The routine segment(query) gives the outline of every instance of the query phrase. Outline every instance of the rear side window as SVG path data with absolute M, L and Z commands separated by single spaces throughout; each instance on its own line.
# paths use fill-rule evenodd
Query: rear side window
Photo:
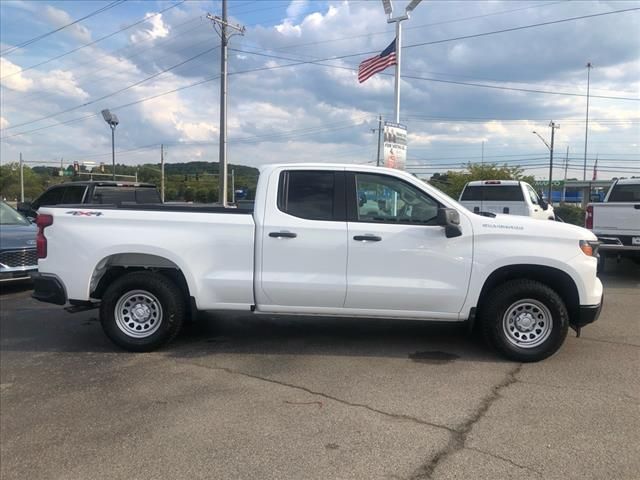
M 296 217 L 312 220 L 334 220 L 335 176 L 333 171 L 286 171 L 281 174 L 279 185 L 278 206 L 279 210 Z
M 158 192 L 155 188 L 147 187 L 143 187 L 141 188 L 135 188 L 135 192 L 136 202 L 140 204 L 159 203 L 161 202 L 160 196 Z
M 608 202 L 636 202 L 640 201 L 640 184 L 634 185 L 632 184 L 622 185 L 619 184 L 614 186 L 612 191 L 609 197 Z
M 94 203 L 101 204 L 118 204 L 124 202 L 135 202 L 135 192 L 133 188 L 103 187 L 96 187 L 94 193 Z
M 66 204 L 79 204 L 83 202 L 84 195 L 86 188 L 85 186 L 69 186 L 64 189 L 64 194 L 61 203 Z
M 461 201 L 501 201 L 516 202 L 525 200 L 520 185 L 489 186 L 479 185 L 475 185 L 473 186 L 467 186 L 462 194 Z

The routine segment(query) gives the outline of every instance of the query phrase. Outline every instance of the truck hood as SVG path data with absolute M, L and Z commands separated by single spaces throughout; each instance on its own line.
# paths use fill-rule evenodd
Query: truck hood
M 0 229 L 0 249 L 5 250 L 9 250 L 31 248 L 35 248 L 36 244 L 37 227 L 33 224 L 28 225 L 2 225 Z
M 474 228 L 477 232 L 482 233 L 499 232 L 543 237 L 569 239 L 584 240 L 597 240 L 597 237 L 590 231 L 584 228 L 571 224 L 547 220 L 535 219 L 522 216 L 497 214 L 494 218 L 471 214 L 472 220 L 474 224 Z

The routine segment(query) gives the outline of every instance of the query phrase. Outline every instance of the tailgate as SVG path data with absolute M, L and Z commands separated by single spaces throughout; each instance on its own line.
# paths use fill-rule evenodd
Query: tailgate
M 640 236 L 640 203 L 604 203 L 593 205 L 593 231 L 596 233 L 605 233 Z

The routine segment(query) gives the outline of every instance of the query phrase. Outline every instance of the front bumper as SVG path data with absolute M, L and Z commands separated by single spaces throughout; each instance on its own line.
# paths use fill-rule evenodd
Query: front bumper
M 33 298 L 40 301 L 60 305 L 64 305 L 67 301 L 66 291 L 61 281 L 55 276 L 39 274 L 33 274 L 32 277 L 34 284 L 34 291 L 32 295 Z
M 578 313 L 572 320 L 571 324 L 575 327 L 581 328 L 596 321 L 599 317 L 601 312 L 604 301 L 604 295 L 603 295 L 599 304 L 596 305 L 580 306 Z
M 25 280 L 30 279 L 33 274 L 37 271 L 37 264 L 36 266 L 18 267 L 10 267 L 8 268 L 0 267 L 0 282 L 5 282 Z

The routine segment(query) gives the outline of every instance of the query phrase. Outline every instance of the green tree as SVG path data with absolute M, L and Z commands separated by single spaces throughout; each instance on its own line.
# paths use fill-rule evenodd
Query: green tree
M 501 166 L 494 163 L 488 164 L 468 163 L 464 171 L 447 171 L 445 174 L 435 173 L 428 182 L 453 198 L 457 199 L 462 191 L 467 182 L 479 180 L 520 180 L 529 183 L 533 183 L 535 177 L 524 175 L 522 167 L 516 166 L 510 166 L 505 164 Z

